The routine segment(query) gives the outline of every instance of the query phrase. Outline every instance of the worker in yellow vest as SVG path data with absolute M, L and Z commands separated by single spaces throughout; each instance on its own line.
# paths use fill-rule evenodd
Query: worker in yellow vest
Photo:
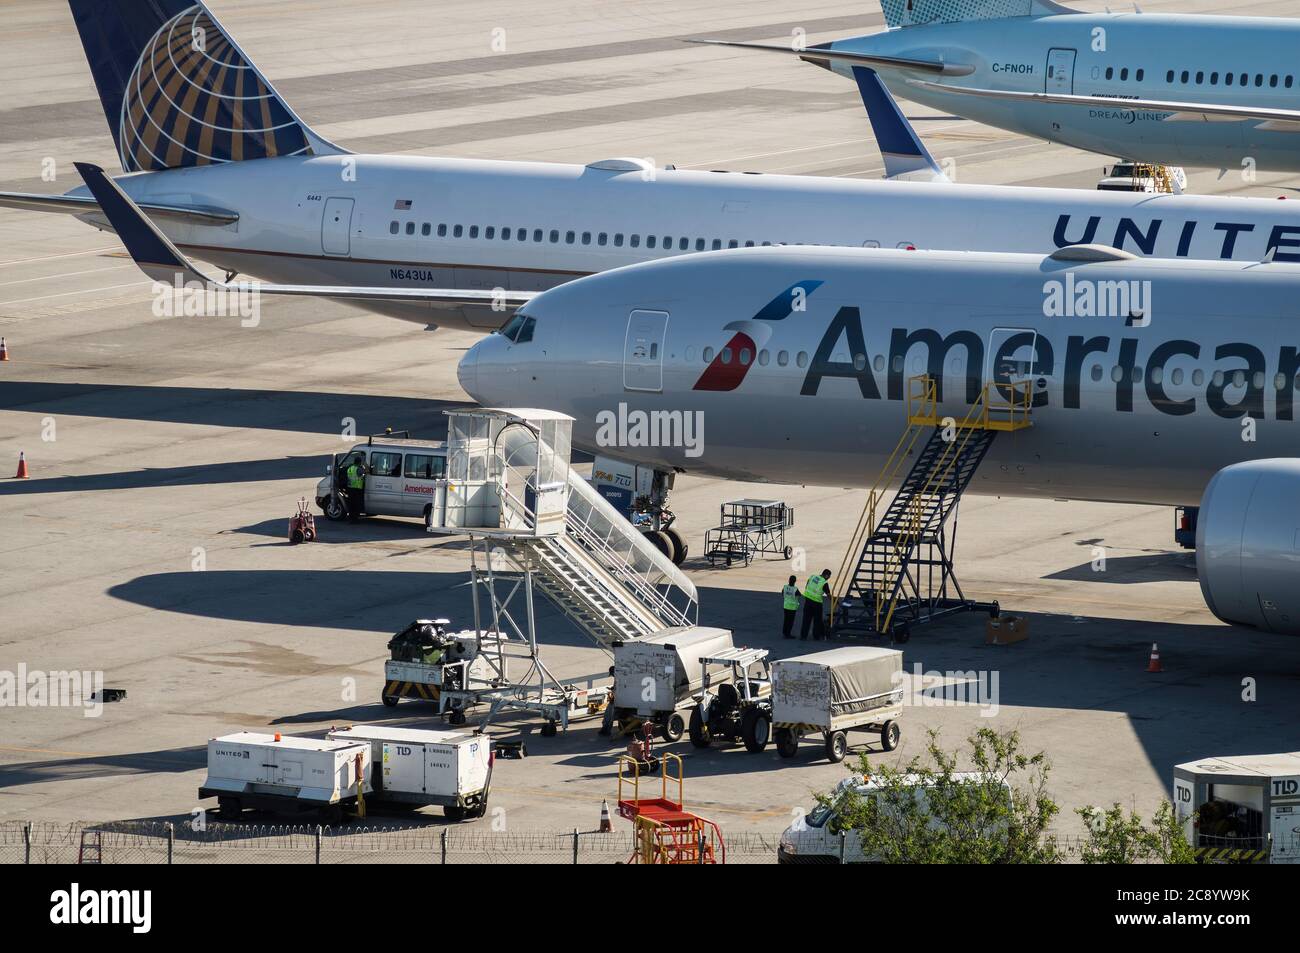
M 800 605 L 800 594 L 796 584 L 796 577 L 791 575 L 782 590 L 784 619 L 783 624 L 783 637 L 787 639 L 793 639 L 793 628 L 796 615 Z
M 364 457 L 359 454 L 345 470 L 349 521 L 354 522 L 358 521 L 364 508 L 364 492 L 366 471 Z
M 810 624 L 813 628 L 813 640 L 821 640 L 825 639 L 824 600 L 831 573 L 830 569 L 825 569 L 820 573 L 809 577 L 804 592 L 803 615 L 800 640 L 807 640 Z

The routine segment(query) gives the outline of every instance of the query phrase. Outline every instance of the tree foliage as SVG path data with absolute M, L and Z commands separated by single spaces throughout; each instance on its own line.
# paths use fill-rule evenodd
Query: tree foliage
M 1136 863 L 1185 864 L 1195 863 L 1195 855 L 1169 802 L 1165 801 L 1160 804 L 1149 827 L 1136 812 L 1126 812 L 1118 802 L 1105 812 L 1093 807 L 1079 808 L 1078 813 L 1087 825 L 1088 833 L 1081 847 L 1080 860 L 1087 864 L 1132 864 Z
M 1024 754 L 1017 732 L 998 733 L 983 727 L 968 738 L 967 770 L 958 770 L 958 756 L 941 749 L 937 732 L 930 732 L 926 755 L 900 767 L 873 764 L 865 753 L 860 756 L 855 771 L 875 782 L 875 794 L 865 797 L 850 789 L 839 797 L 838 814 L 840 827 L 860 837 L 865 858 L 888 863 L 1040 864 L 1061 862 L 1057 839 L 1047 830 L 1060 809 L 1045 791 L 1050 766 L 1044 754 Z

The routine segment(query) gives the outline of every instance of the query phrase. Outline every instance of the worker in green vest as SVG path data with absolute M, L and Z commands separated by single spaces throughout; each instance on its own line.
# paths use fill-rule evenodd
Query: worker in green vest
M 813 628 L 813 640 L 821 640 L 825 639 L 824 604 L 825 593 L 832 573 L 829 569 L 824 569 L 821 573 L 810 576 L 804 591 L 803 616 L 801 630 L 801 640 L 807 640 L 810 624 Z
M 346 469 L 345 473 L 349 521 L 354 522 L 358 521 L 364 507 L 365 468 L 364 457 L 358 456 Z
M 782 590 L 784 618 L 783 623 L 783 637 L 790 640 L 794 637 L 792 632 L 796 615 L 800 605 L 800 594 L 796 584 L 796 577 L 791 575 Z

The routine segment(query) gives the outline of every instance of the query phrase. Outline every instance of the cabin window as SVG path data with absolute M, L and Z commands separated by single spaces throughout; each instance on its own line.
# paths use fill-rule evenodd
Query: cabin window
M 784 367 L 788 365 L 789 361 L 789 353 L 785 350 L 778 351 L 777 362 L 780 367 Z
M 485 239 L 492 240 L 495 236 L 495 227 L 489 226 L 485 229 L 484 235 Z M 508 238 L 508 229 L 502 229 L 502 239 Z
M 1270 77 L 1270 87 L 1275 88 L 1279 85 L 1279 76 L 1275 74 Z
M 572 231 L 567 231 L 565 237 L 565 243 L 571 245 L 575 243 L 576 232 Z
M 589 232 L 582 232 L 582 245 L 590 245 L 592 238 L 592 234 Z
M 1174 82 L 1175 74 L 1175 70 L 1169 70 L 1167 73 L 1167 83 L 1171 84 Z
M 550 243 L 554 244 L 559 242 L 559 231 L 552 229 L 549 234 L 549 239 Z
M 1144 79 L 1144 69 L 1138 69 L 1135 74 L 1135 78 L 1137 82 L 1142 82 Z
M 447 233 L 447 225 L 444 223 L 438 225 L 437 233 L 438 237 L 446 237 Z
M 1123 68 L 1120 72 L 1120 81 L 1127 81 L 1128 77 L 1128 68 Z
M 749 366 L 752 359 L 752 354 L 748 348 L 742 348 L 739 353 L 739 361 L 742 366 Z
M 651 235 L 647 236 L 646 243 L 646 247 L 650 249 L 656 248 L 657 236 Z
M 1264 78 L 1263 74 L 1256 74 L 1255 83 L 1255 87 L 1263 87 Z
M 630 247 L 635 248 L 640 247 L 640 237 L 637 233 L 630 236 L 629 241 Z
M 468 236 L 471 239 L 477 239 L 479 235 L 479 226 L 475 225 L 471 225 L 469 229 Z
M 1187 70 L 1182 71 L 1180 79 L 1182 84 L 1186 84 L 1189 82 L 1190 74 Z
M 1196 387 L 1202 386 L 1204 381 L 1204 372 L 1200 369 L 1195 369 L 1192 374 L 1192 385 Z
M 701 251 L 705 250 L 706 244 L 705 239 L 700 238 L 696 240 L 695 247 L 697 251 Z
M 715 239 L 712 241 L 711 250 L 719 250 L 722 246 L 721 239 Z
M 405 231 L 408 236 L 414 235 L 416 227 L 414 222 L 408 222 L 405 227 Z
M 1091 369 L 1090 374 L 1092 381 L 1097 382 L 1102 382 L 1104 372 L 1101 365 L 1094 365 Z
M 885 359 L 884 355 L 877 355 L 874 360 L 873 365 L 875 372 L 883 372 L 885 368 Z
M 1217 85 L 1219 76 L 1218 72 L 1212 72 L 1210 75 L 1210 85 Z
M 1174 386 L 1178 386 L 1182 384 L 1184 379 L 1184 371 L 1180 368 L 1175 368 L 1171 374 L 1171 381 Z
M 745 243 L 745 247 L 755 247 L 755 242 L 752 240 L 747 240 Z
M 758 362 L 760 366 L 766 366 L 769 364 L 770 356 L 768 350 L 762 348 L 758 355 Z
M 703 362 L 707 364 L 712 362 L 714 355 L 714 349 L 711 347 L 705 347 L 702 353 Z
M 1113 79 L 1114 75 L 1114 67 L 1107 67 L 1105 74 L 1105 79 L 1109 80 Z
M 1198 71 L 1196 75 L 1196 84 L 1199 85 L 1203 84 L 1204 80 L 1204 74 L 1202 71 Z
M 1291 74 L 1285 77 L 1285 83 L 1284 81 L 1285 88 L 1289 89 L 1293 88 L 1294 82 L 1294 78 Z
M 809 358 L 807 352 L 801 351 L 797 354 L 796 363 L 799 368 L 804 368 L 807 366 Z
M 621 233 L 615 233 L 614 240 L 614 247 L 622 247 L 624 243 L 624 235 Z
M 854 355 L 853 362 L 854 369 L 859 372 L 865 370 L 867 362 L 867 357 L 863 354 L 859 353 Z
M 392 221 L 390 225 L 390 234 L 395 235 L 399 234 L 399 229 L 400 227 L 398 221 Z
M 462 237 L 463 231 L 463 225 L 458 224 L 454 226 L 453 233 L 453 237 L 458 238 Z
M 431 235 L 431 223 L 423 223 L 421 229 L 421 233 L 423 237 L 427 237 Z
M 608 242 L 608 233 L 602 233 L 604 232 L 598 234 L 597 244 L 600 246 L 606 246 Z
M 721 362 L 724 364 L 730 364 L 732 359 L 732 349 L 729 347 L 724 347 L 721 352 Z

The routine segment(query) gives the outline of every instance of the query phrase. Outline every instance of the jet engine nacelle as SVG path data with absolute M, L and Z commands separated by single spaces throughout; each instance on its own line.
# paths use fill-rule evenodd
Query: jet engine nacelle
M 1200 584 L 1207 606 L 1221 621 L 1250 626 L 1281 634 L 1300 634 L 1300 459 L 1282 458 L 1247 462 L 1226 467 L 1213 477 L 1203 495 L 1197 529 L 1197 565 Z

